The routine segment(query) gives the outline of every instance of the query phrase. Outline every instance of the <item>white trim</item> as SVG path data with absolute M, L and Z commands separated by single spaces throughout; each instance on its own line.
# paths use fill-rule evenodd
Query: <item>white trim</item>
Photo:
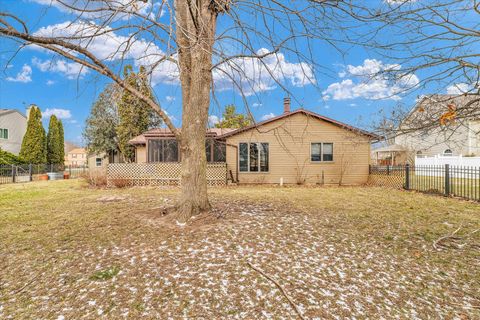
M 0 137 L 0 139 L 5 140 L 9 140 L 9 129 L 7 128 L 0 128 L 0 132 L 1 130 L 5 130 L 7 134 L 7 138 L 2 137 L 4 136 Z M 2 134 L 3 136 L 3 133 Z

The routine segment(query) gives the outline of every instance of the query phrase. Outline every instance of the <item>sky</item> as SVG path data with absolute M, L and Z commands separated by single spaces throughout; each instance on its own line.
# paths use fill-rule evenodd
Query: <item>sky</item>
M 405 88 L 413 86 L 426 76 L 421 74 L 407 74 L 400 79 L 371 78 L 366 76 L 385 69 L 402 67 L 369 50 L 359 47 L 349 47 L 346 53 L 340 56 L 329 44 L 318 42 L 311 46 L 318 66 L 313 66 L 286 51 L 264 59 L 266 64 L 276 70 L 278 65 L 282 71 L 276 74 L 284 87 L 288 89 L 292 97 L 292 109 L 304 108 L 349 124 L 368 128 L 372 119 L 378 118 L 380 110 L 389 110 L 400 104 L 409 107 L 413 106 L 417 97 L 435 90 L 442 93 L 456 93 L 460 91 L 462 84 L 446 88 L 424 88 L 412 91 L 405 95 L 401 93 Z M 48 117 L 54 113 L 64 123 L 66 140 L 83 146 L 82 132 L 91 107 L 96 98 L 110 80 L 78 65 L 38 48 L 28 47 L 16 52 L 20 44 L 0 37 L 0 108 L 17 109 L 24 112 L 30 104 L 37 104 L 43 112 L 44 126 L 48 126 Z M 269 79 L 269 75 L 259 64 L 247 59 L 235 62 L 240 64 L 250 78 L 255 78 L 254 83 L 244 82 L 244 78 L 230 70 L 243 87 L 244 97 L 234 88 L 232 82 L 220 72 L 214 72 L 215 98 L 210 109 L 210 120 L 212 124 L 220 119 L 224 105 L 235 104 L 239 112 L 245 112 L 244 98 L 247 102 L 250 110 L 258 122 L 283 113 L 283 98 L 287 95 L 281 86 Z M 0 0 L 1 8 L 28 19 L 29 28 L 38 34 L 67 34 L 77 26 L 70 23 L 73 19 L 69 13 L 56 6 L 50 6 L 50 0 L 26 0 L 20 1 Z M 164 64 L 154 72 L 151 80 L 157 99 L 177 126 L 181 126 L 181 89 L 176 78 L 176 73 L 172 65 Z M 162 48 L 149 45 L 148 38 L 140 38 L 129 52 L 127 57 L 136 67 L 149 61 L 145 52 L 154 53 L 162 52 Z M 110 55 L 116 39 L 127 36 L 119 32 L 108 38 L 99 38 L 91 46 L 100 57 L 118 65 L 118 58 Z M 274 48 L 258 41 L 258 53 L 267 53 Z M 228 28 L 228 21 L 219 19 L 219 30 Z M 160 19 L 169 19 L 162 13 Z M 129 17 L 125 17 L 119 23 L 124 23 Z M 234 54 L 235 46 L 228 48 Z M 377 0 L 380 6 L 384 0 Z

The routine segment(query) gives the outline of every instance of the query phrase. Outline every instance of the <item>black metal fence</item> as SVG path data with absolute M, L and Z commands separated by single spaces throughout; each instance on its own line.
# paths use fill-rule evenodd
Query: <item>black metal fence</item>
M 447 164 L 445 165 L 421 165 L 389 166 L 370 166 L 369 185 L 385 186 L 396 188 L 403 188 L 409 190 L 414 190 L 422 192 L 442 195 L 459 197 L 471 200 L 480 201 L 480 167 L 452 166 Z
M 84 166 L 66 166 L 62 164 L 28 164 L 26 165 L 0 165 L 0 184 L 15 183 L 35 181 L 37 180 L 46 179 L 45 175 L 52 172 L 59 173 L 63 173 L 64 178 L 74 179 L 78 178 L 88 170 L 88 167 Z

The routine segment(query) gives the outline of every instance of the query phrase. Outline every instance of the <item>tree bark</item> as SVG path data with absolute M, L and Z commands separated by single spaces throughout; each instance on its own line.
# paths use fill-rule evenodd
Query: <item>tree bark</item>
M 207 192 L 205 141 L 212 81 L 212 54 L 216 25 L 217 12 L 212 9 L 211 1 L 205 0 L 178 0 L 174 2 L 176 7 L 177 36 L 180 76 L 182 87 L 182 127 L 179 140 L 182 160 L 181 179 L 181 194 L 177 207 L 176 218 L 178 223 L 185 223 L 193 216 L 210 208 Z

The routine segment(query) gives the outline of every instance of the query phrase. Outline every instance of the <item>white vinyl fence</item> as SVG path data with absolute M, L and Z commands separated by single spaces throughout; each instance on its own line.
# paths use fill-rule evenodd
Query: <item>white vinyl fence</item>
M 416 157 L 415 161 L 415 165 L 421 165 L 419 166 L 430 165 L 443 165 L 448 164 L 451 166 L 463 166 L 480 167 L 480 157 L 476 157 L 454 156 L 445 156 L 438 155 L 431 157 Z
M 445 168 L 446 165 L 449 165 L 450 171 L 450 175 L 456 177 L 463 177 L 465 172 L 471 169 L 476 169 L 480 168 L 480 157 L 449 156 L 436 155 L 432 157 L 415 157 L 415 175 L 438 176 L 445 176 L 445 169 L 440 170 L 436 168 Z

